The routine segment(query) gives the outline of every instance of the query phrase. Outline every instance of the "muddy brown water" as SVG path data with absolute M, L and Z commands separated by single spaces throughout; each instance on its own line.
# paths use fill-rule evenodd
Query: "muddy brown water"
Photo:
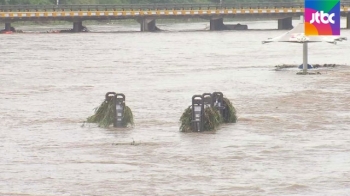
M 217 32 L 195 31 L 184 32 L 178 31 L 180 24 L 168 25 L 170 31 L 155 33 L 124 32 L 116 33 L 44 34 L 23 34 L 1 35 L 0 120 L 0 195 L 53 196 L 62 195 L 267 195 L 350 195 L 350 70 L 349 61 L 350 45 L 346 41 L 335 45 L 325 43 L 309 44 L 309 59 L 311 64 L 343 64 L 333 68 L 319 68 L 320 75 L 300 76 L 296 68 L 275 71 L 273 66 L 283 64 L 301 64 L 302 44 L 275 43 L 262 45 L 261 40 L 279 35 L 284 31 Z M 232 101 L 238 112 L 238 123 L 223 125 L 218 131 L 210 133 L 179 133 L 179 118 L 186 107 L 190 105 L 192 95 L 220 91 Z M 126 95 L 126 104 L 134 111 L 135 128 L 123 130 L 98 128 L 95 124 L 82 123 L 104 99 L 104 94 L 109 91 L 121 92 Z M 185 24 L 187 29 L 200 29 L 207 24 Z M 106 25 L 103 30 L 117 31 L 124 26 Z M 350 37 L 350 31 L 343 30 L 341 35 Z M 136 26 L 126 27 L 127 31 L 136 29 Z M 274 27 L 276 22 L 265 23 Z

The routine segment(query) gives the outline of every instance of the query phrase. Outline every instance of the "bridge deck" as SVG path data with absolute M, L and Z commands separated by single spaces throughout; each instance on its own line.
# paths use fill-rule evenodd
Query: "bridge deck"
M 283 15 L 290 16 L 303 13 L 304 11 L 303 4 L 293 3 L 285 3 L 263 4 L 224 4 L 220 5 L 216 4 L 182 4 L 174 5 L 170 4 L 150 5 L 130 5 L 126 6 L 114 5 L 78 5 L 44 6 L 0 6 L 0 21 L 12 21 L 44 19 L 45 20 L 82 20 L 117 19 L 131 19 L 141 17 L 151 17 L 155 18 L 164 17 L 213 17 L 218 16 L 222 17 L 235 16 L 263 16 L 261 17 L 272 15 L 279 16 Z M 341 10 L 342 14 L 350 12 L 350 2 L 341 2 Z

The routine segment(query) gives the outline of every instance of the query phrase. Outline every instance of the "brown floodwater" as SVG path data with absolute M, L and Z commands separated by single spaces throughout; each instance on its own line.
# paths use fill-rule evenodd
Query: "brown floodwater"
M 168 31 L 156 33 L 139 33 L 136 25 L 125 26 L 116 24 L 102 25 L 103 33 L 98 31 L 99 26 L 91 26 L 93 33 L 65 34 L 23 34 L 1 35 L 0 106 L 0 195 L 13 196 L 102 195 L 272 195 L 348 195 L 350 191 L 350 89 L 349 42 L 342 42 L 335 45 L 325 43 L 309 44 L 309 60 L 311 64 L 335 63 L 342 66 L 316 69 L 322 74 L 305 76 L 296 74 L 297 68 L 274 71 L 275 65 L 286 64 L 302 64 L 302 45 L 283 43 L 260 44 L 263 39 L 280 35 L 283 31 L 235 31 L 215 32 L 203 31 L 207 24 L 201 23 L 187 24 L 165 24 L 160 26 Z M 191 95 L 220 91 L 237 107 L 238 123 L 222 125 L 216 132 L 204 133 L 179 133 L 179 119 L 182 113 L 191 103 Z M 94 124 L 84 124 L 85 120 L 102 101 L 109 90 L 126 94 L 126 104 L 133 110 L 135 126 L 129 129 L 101 128 Z M 54 27 L 26 26 L 23 30 L 46 30 Z M 266 26 L 275 27 L 277 22 L 264 22 Z M 344 29 L 341 34 L 350 38 L 350 31 Z M 186 26 L 187 32 L 178 31 Z

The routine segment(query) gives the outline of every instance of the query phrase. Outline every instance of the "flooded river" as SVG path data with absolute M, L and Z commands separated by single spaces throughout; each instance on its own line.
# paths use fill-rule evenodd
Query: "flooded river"
M 337 63 L 345 66 L 319 69 L 320 75 L 296 76 L 297 69 L 274 70 L 275 64 L 302 64 L 302 45 L 283 43 L 260 44 L 263 39 L 280 35 L 283 31 L 235 31 L 215 32 L 203 31 L 207 23 L 158 25 L 167 31 L 157 33 L 137 32 L 139 25 L 102 25 L 101 29 L 115 33 L 98 33 L 99 26 L 90 26 L 92 33 L 67 34 L 23 34 L 1 35 L 0 108 L 0 194 L 5 196 L 110 195 L 259 195 L 267 196 L 308 195 L 331 195 L 344 196 L 350 194 L 350 69 L 349 60 L 350 46 L 347 41 L 334 45 L 326 43 L 309 44 L 309 59 L 311 64 Z M 179 119 L 182 113 L 191 103 L 191 95 L 219 91 L 231 100 L 238 112 L 238 123 L 221 126 L 215 133 L 179 133 Z M 124 130 L 99 128 L 94 124 L 83 124 L 85 120 L 102 101 L 109 90 L 126 94 L 126 103 L 134 112 L 135 128 Z M 23 30 L 38 29 L 44 30 L 54 27 L 26 26 Z M 262 24 L 275 29 L 278 22 L 273 21 Z M 344 30 L 341 35 L 350 37 L 350 31 Z

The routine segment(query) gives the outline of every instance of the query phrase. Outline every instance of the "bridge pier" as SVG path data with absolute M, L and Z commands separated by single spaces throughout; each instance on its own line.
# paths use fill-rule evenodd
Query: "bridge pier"
M 224 25 L 223 20 L 223 18 L 212 18 L 214 19 L 210 19 L 210 31 L 226 30 L 228 30 L 228 28 Z
M 347 13 L 346 17 L 347 23 L 345 24 L 347 24 L 346 28 L 349 29 L 350 29 L 350 13 Z
M 214 18 L 210 19 L 210 29 L 211 31 L 228 30 L 247 30 L 249 26 L 245 25 L 238 24 L 234 25 L 225 25 L 223 22 L 223 18 Z
M 5 29 L 3 30 L 7 31 L 11 31 L 12 30 L 11 25 L 11 23 L 5 23 Z
M 278 19 L 278 29 L 281 30 L 289 30 L 293 28 L 292 21 L 292 17 L 287 17 L 289 18 Z
M 248 29 L 248 25 L 242 25 L 238 23 L 239 24 L 233 25 L 224 25 L 230 30 L 247 30 Z
M 81 32 L 83 28 L 82 21 L 76 21 L 78 22 L 73 22 L 73 32 Z
M 156 26 L 156 20 L 154 19 L 141 18 L 141 19 L 137 21 L 140 23 L 141 27 L 141 31 L 144 32 L 153 32 L 161 30 Z

